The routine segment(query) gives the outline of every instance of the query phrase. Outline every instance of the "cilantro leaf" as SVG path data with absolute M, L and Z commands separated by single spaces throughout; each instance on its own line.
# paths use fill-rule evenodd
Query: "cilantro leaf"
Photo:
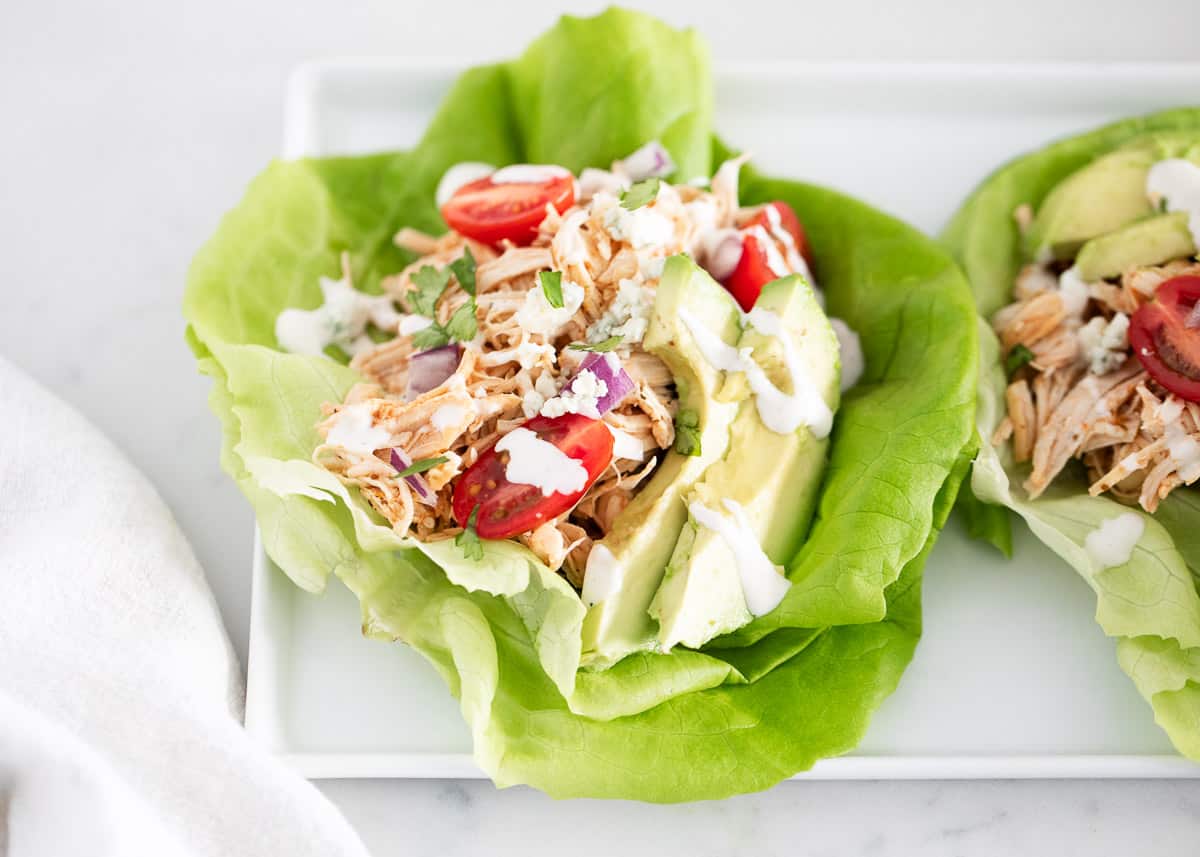
M 609 352 L 616 348 L 623 340 L 623 336 L 616 335 L 596 343 L 577 342 L 572 343 L 567 347 L 571 350 L 593 352 Z
M 675 439 L 673 447 L 676 452 L 688 456 L 701 456 L 701 444 L 698 412 L 691 410 L 681 410 L 675 418 Z
M 474 298 L 469 298 L 467 302 L 458 308 L 451 317 L 443 329 L 448 339 L 465 343 L 473 340 L 476 335 L 478 328 L 476 316 L 476 304 Z
M 644 206 L 656 199 L 661 185 L 659 178 L 649 178 L 634 184 L 627 190 L 622 193 L 621 200 L 621 207 L 631 211 Z
M 424 265 L 411 277 L 412 283 L 416 288 L 407 295 L 409 304 L 415 313 L 432 318 L 435 314 L 436 303 L 444 291 L 449 281 L 450 272 L 446 269 L 438 269 L 429 265 Z
M 413 334 L 412 339 L 414 347 L 419 350 L 428 350 L 446 345 L 449 341 L 449 335 L 446 329 L 436 323 Z
M 564 302 L 561 285 L 562 273 L 558 271 L 541 271 L 538 275 L 540 284 L 547 302 L 554 308 L 564 308 Z
M 476 294 L 476 261 L 468 245 L 465 249 L 462 256 L 450 263 L 449 267 L 462 289 L 472 296 Z
M 462 549 L 464 554 L 468 559 L 476 561 L 482 560 L 483 556 L 482 542 L 476 531 L 476 525 L 479 509 L 477 504 L 472 510 L 463 531 L 455 538 L 455 544 Z
M 1009 353 L 1005 360 L 1005 366 L 1007 374 L 1011 376 L 1019 369 L 1033 360 L 1035 356 L 1031 350 L 1023 344 L 1016 344 Z
M 406 477 L 422 473 L 450 460 L 445 456 L 438 456 L 429 458 L 419 459 L 397 473 L 395 478 Z

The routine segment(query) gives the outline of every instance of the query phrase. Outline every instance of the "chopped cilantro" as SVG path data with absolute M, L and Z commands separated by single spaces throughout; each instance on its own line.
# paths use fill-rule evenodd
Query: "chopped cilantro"
M 476 286 L 476 261 L 468 245 L 465 249 L 462 256 L 450 263 L 449 267 L 461 288 L 471 296 L 475 296 Z
M 416 288 L 407 295 L 408 301 L 413 311 L 417 314 L 432 318 L 435 314 L 436 304 L 448 284 L 450 273 L 448 269 L 438 269 L 429 265 L 424 265 L 411 277 L 412 283 Z
M 1022 344 L 1018 344 L 1012 348 L 1005 360 L 1005 367 L 1008 375 L 1011 376 L 1019 369 L 1030 362 L 1034 359 L 1034 354 L 1029 348 Z
M 455 311 L 449 320 L 444 329 L 448 339 L 465 343 L 473 340 L 477 333 L 478 328 L 476 316 L 476 304 L 473 296 Z
M 440 347 L 448 344 L 450 339 L 448 331 L 439 324 L 435 323 L 430 326 L 416 332 L 412 336 L 413 346 L 419 350 L 427 350 Z
M 564 308 L 564 302 L 561 285 L 562 275 L 561 271 L 540 271 L 538 277 L 546 300 L 553 308 Z
M 674 450 L 682 455 L 691 456 L 701 456 L 701 446 L 699 422 L 699 416 L 695 410 L 681 410 L 675 418 L 675 433 Z
M 649 178 L 634 184 L 622 194 L 620 203 L 623 208 L 631 211 L 644 206 L 651 202 L 657 197 L 660 187 L 660 178 Z
M 616 348 L 623 340 L 622 336 L 616 335 L 596 343 L 577 342 L 571 343 L 567 348 L 578 351 L 599 352 L 609 352 Z
M 465 556 L 469 559 L 476 561 L 482 560 L 483 556 L 482 542 L 476 531 L 476 525 L 479 509 L 477 504 L 472 510 L 463 531 L 455 539 L 455 544 L 462 549 Z
M 436 457 L 426 458 L 415 461 L 410 465 L 397 473 L 395 478 L 406 477 L 422 473 L 450 460 L 445 456 L 438 456 Z

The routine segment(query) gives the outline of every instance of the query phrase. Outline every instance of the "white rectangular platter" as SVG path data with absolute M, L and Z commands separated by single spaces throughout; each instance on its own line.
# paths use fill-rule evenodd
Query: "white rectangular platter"
M 881 707 L 859 749 L 847 756 L 821 762 L 804 778 L 1200 777 L 1200 767 L 1176 756 L 1144 703 L 1117 666 L 1113 644 L 1093 621 L 1094 600 L 1085 582 L 1019 527 L 1013 561 L 967 539 L 953 521 L 931 556 L 925 575 L 925 634 L 899 690 Z M 857 65 L 775 63 L 717 69 L 717 131 L 734 146 L 749 147 L 768 172 L 837 186 L 934 234 L 972 186 L 999 163 L 1054 138 L 1129 115 L 1200 102 L 1200 65 Z M 408 648 L 362 639 L 356 600 L 334 581 L 322 597 L 309 596 L 293 586 L 258 548 L 255 558 L 246 724 L 257 738 L 309 777 L 477 777 L 468 734 L 455 703 L 432 668 Z M 287 157 L 360 153 L 413 145 L 461 65 L 428 66 L 387 59 L 330 61 L 303 66 L 294 73 L 287 97 L 284 150 Z

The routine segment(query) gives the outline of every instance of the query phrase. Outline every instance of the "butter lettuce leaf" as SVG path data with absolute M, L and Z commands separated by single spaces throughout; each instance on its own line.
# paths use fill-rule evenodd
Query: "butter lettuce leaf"
M 366 635 L 414 646 L 439 670 L 469 723 L 479 764 L 500 784 L 530 783 L 556 796 L 605 796 L 667 801 L 714 798 L 764 787 L 858 743 L 876 706 L 895 688 L 920 636 L 920 573 L 972 453 L 976 345 L 968 287 L 946 253 L 902 223 L 830 190 L 745 173 L 744 200 L 786 199 L 800 212 L 816 247 L 818 271 L 834 311 L 859 330 L 867 347 L 867 375 L 839 416 L 812 539 L 789 568 L 795 590 L 782 610 L 704 651 L 635 654 L 602 671 L 579 669 L 583 604 L 568 584 L 517 543 L 484 542 L 484 559 L 471 560 L 451 541 L 422 545 L 395 532 L 358 495 L 311 461 L 322 403 L 340 400 L 359 377 L 339 360 L 282 353 L 274 336 L 275 317 L 285 307 L 313 308 L 321 302 L 318 277 L 340 275 L 340 255 L 347 252 L 355 287 L 378 294 L 380 279 L 412 260 L 390 240 L 402 226 L 442 232 L 433 192 L 445 168 L 461 161 L 562 163 L 574 170 L 607 164 L 655 138 L 665 143 L 683 178 L 710 173 L 723 148 L 713 142 L 708 52 L 698 36 L 636 13 L 612 10 L 592 19 L 565 18 L 516 60 L 469 70 L 455 83 L 420 142 L 411 151 L 271 163 L 192 262 L 184 303 L 189 342 L 213 386 L 210 401 L 223 426 L 222 464 L 255 508 L 266 553 L 301 587 L 317 594 L 332 576 L 358 595 Z

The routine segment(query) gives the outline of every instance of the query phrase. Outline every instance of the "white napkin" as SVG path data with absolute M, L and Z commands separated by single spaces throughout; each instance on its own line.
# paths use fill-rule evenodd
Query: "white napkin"
M 240 726 L 243 689 L 238 666 L 197 560 L 156 491 L 109 442 L 78 415 L 0 357 L 0 631 L 0 857 L 223 855 L 366 855 L 365 848 L 340 814 L 310 785 L 256 747 Z

